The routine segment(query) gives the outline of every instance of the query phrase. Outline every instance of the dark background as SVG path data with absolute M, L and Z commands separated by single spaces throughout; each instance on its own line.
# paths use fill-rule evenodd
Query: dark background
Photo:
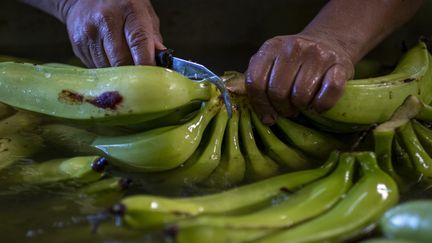
M 296 0 L 213 0 L 209 1 L 197 0 L 154 0 L 153 4 L 161 20 L 161 30 L 166 46 L 175 50 L 177 55 L 189 59 L 200 62 L 217 71 L 230 70 L 244 71 L 250 57 L 265 40 L 276 35 L 298 33 L 315 16 L 326 1 L 320 0 L 310 0 L 306 1 Z M 36 59 L 51 62 L 62 62 L 73 56 L 66 31 L 65 26 L 54 18 L 47 15 L 37 10 L 12 0 L 2 0 L 0 8 L 0 54 L 5 54 Z M 427 35 L 431 33 L 428 17 L 432 12 L 432 1 L 425 1 L 424 5 L 414 19 L 394 33 L 369 55 L 378 58 L 390 65 L 396 61 L 400 54 L 401 42 L 405 41 L 409 44 L 414 43 L 420 35 Z

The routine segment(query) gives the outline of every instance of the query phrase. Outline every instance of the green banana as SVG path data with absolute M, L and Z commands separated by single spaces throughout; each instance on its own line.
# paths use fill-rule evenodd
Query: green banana
M 9 166 L 16 161 L 23 159 L 27 159 L 43 149 L 44 147 L 43 139 L 39 136 L 34 134 L 17 134 L 19 133 L 0 137 L 0 171 L 5 168 Z
M 364 228 L 372 224 L 381 217 L 387 209 L 397 203 L 398 199 L 398 189 L 394 180 L 379 168 L 374 153 L 370 152 L 360 152 L 355 155 L 360 164 L 364 175 L 360 179 L 348 192 L 345 198 L 334 207 L 322 215 L 305 223 L 290 229 L 263 238 L 256 242 L 264 242 L 268 243 L 277 242 L 321 242 L 325 241 L 332 242 L 342 241 L 361 233 Z
M 364 131 L 370 128 L 372 126 L 369 124 L 347 123 L 335 121 L 328 118 L 322 116 L 317 112 L 313 110 L 307 110 L 303 111 L 302 112 L 302 116 L 303 115 L 307 118 L 310 123 L 322 130 L 334 133 L 351 133 L 355 132 Z
M 99 69 L 90 69 L 63 67 L 55 67 L 7 62 L 2 62 L 0 66 L 0 102 L 22 109 L 44 114 L 54 117 L 79 121 L 89 121 L 114 125 L 135 124 L 154 119 L 166 115 L 174 110 L 197 100 L 209 100 L 211 93 L 211 86 L 207 83 L 200 83 L 194 82 L 175 72 L 164 68 L 148 66 L 129 66 Z
M 126 171 L 137 172 L 164 171 L 178 167 L 190 157 L 199 145 L 205 129 L 209 123 L 219 110 L 222 105 L 221 101 L 216 97 L 214 97 L 204 105 L 195 117 L 186 123 L 175 126 L 162 127 L 147 131 L 130 135 L 110 137 L 98 136 L 89 132 L 71 127 L 60 125 L 47 125 L 42 127 L 42 134 L 45 139 L 61 147 L 86 154 L 97 154 L 105 156 L 109 158 L 112 164 Z
M 36 163 L 25 165 L 21 165 L 16 168 L 13 168 L 16 172 L 10 180 L 10 182 L 28 184 L 43 184 L 72 181 L 76 183 L 86 183 L 96 181 L 101 178 L 107 164 L 107 160 L 105 158 L 97 156 L 86 156 L 82 157 L 78 157 L 59 159 L 54 159 L 40 163 Z
M 411 188 L 415 184 L 423 180 L 423 176 L 415 167 L 408 153 L 405 148 L 400 144 L 403 144 L 402 140 L 399 134 L 396 134 L 393 144 L 393 156 L 395 164 L 395 168 L 400 176 L 405 179 L 405 183 L 404 188 Z
M 416 96 L 425 103 L 428 104 L 432 101 L 432 82 L 431 78 L 432 73 L 431 69 L 430 56 L 424 42 L 421 42 L 411 49 L 403 56 L 398 65 L 393 72 L 387 75 L 373 78 L 348 81 L 345 86 L 344 94 L 334 107 L 327 111 L 320 114 L 323 117 L 338 122 L 360 124 L 372 124 L 379 123 L 389 120 L 396 109 L 400 106 L 407 96 L 412 95 Z
M 267 155 L 272 159 L 280 164 L 285 166 L 291 170 L 298 170 L 307 168 L 311 166 L 311 161 L 304 155 L 300 152 L 290 147 L 277 138 L 270 128 L 262 123 L 255 112 L 251 110 L 252 117 L 252 121 L 255 129 L 265 147 Z
M 423 121 L 431 122 L 432 120 L 432 106 L 422 103 L 422 106 L 419 112 L 416 117 L 416 119 Z
M 419 122 L 415 120 L 412 120 L 412 125 L 416 135 L 422 146 L 428 154 L 430 156 L 432 156 L 432 131 L 423 125 Z
M 344 148 L 342 142 L 333 137 L 329 134 L 301 125 L 290 120 L 282 117 L 278 117 L 276 123 L 282 134 L 285 138 L 287 140 L 294 145 L 303 152 L 309 155 L 313 156 L 317 158 L 324 158 L 328 156 L 334 149 L 340 150 Z
M 427 177 L 432 177 L 432 159 L 427 153 L 421 144 L 416 135 L 412 126 L 412 122 L 409 122 L 404 125 L 398 128 L 398 132 L 405 148 L 409 155 L 411 160 L 417 169 L 422 174 Z
M 380 125 L 373 130 L 373 134 L 375 147 L 375 151 L 380 167 L 387 173 L 396 181 L 399 186 L 401 191 L 407 191 L 409 183 L 400 176 L 396 171 L 393 165 L 393 160 L 395 156 L 392 155 L 393 147 L 393 143 L 395 143 L 395 139 L 396 129 L 409 123 L 411 119 L 415 117 L 418 113 L 421 107 L 421 103 L 416 96 L 409 96 L 399 108 L 395 111 L 390 120 Z
M 274 177 L 247 185 L 235 188 L 219 193 L 196 197 L 172 199 L 163 197 L 139 195 L 128 197 L 122 200 L 121 205 L 117 208 L 126 208 L 122 213 L 126 224 L 134 228 L 146 229 L 161 226 L 162 224 L 175 222 L 182 219 L 203 214 L 217 214 L 240 213 L 272 204 L 272 200 L 282 193 L 294 190 L 305 184 L 309 183 L 322 177 L 332 170 L 337 162 L 340 155 L 336 152 L 331 154 L 328 160 L 324 165 L 317 169 L 294 172 Z
M 247 162 L 246 167 L 245 175 L 247 179 L 252 181 L 270 177 L 271 176 L 275 175 L 278 171 L 279 166 L 270 158 L 266 155 L 261 152 L 257 146 L 254 135 L 252 127 L 250 111 L 248 107 L 245 102 L 240 102 L 240 135 L 243 154 Z
M 189 227 L 206 226 L 214 229 L 222 226 L 224 230 L 219 233 L 225 235 L 225 242 L 248 242 L 274 231 L 278 229 L 284 229 L 292 226 L 321 214 L 329 209 L 341 199 L 346 191 L 351 187 L 353 177 L 355 157 L 350 154 L 341 154 L 338 166 L 333 173 L 324 178 L 307 185 L 301 189 L 295 192 L 285 200 L 275 205 L 249 214 L 235 216 L 205 216 L 191 219 L 187 221 L 179 222 L 178 226 L 181 234 L 184 229 Z M 203 238 L 204 242 L 212 239 Z M 240 232 L 240 237 L 236 234 Z M 188 231 L 189 234 L 194 232 Z
M 222 108 L 216 116 L 210 129 L 208 134 L 206 134 L 208 140 L 201 144 L 202 148 L 198 149 L 196 155 L 192 155 L 186 162 L 179 167 L 175 169 L 161 173 L 157 182 L 158 186 L 161 187 L 171 188 L 171 189 L 198 184 L 208 178 L 218 165 L 221 158 L 221 150 L 223 137 L 228 119 L 228 114 L 225 108 Z
M 0 120 L 0 136 L 4 136 L 9 134 L 13 134 L 23 132 L 30 132 L 34 130 L 41 123 L 42 119 L 34 114 L 28 112 L 20 111 L 19 111 L 14 114 L 2 120 Z
M 405 186 L 405 183 L 401 177 L 397 173 L 394 168 L 393 163 L 392 151 L 395 132 L 394 128 L 387 129 L 383 129 L 379 126 L 373 132 L 375 148 L 374 150 L 378 159 L 378 162 L 381 168 L 393 178 L 397 183 L 402 191 L 404 191 L 403 187 Z
M 210 176 L 203 184 L 204 184 L 210 187 L 227 188 L 237 184 L 243 181 L 245 172 L 246 162 L 241 152 L 239 141 L 239 113 L 237 105 L 233 105 L 233 111 L 232 116 L 229 120 L 222 143 L 223 149 L 221 160 L 218 166 Z

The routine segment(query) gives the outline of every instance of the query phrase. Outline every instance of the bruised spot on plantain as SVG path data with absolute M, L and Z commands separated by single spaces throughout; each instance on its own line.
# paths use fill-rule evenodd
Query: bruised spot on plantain
M 107 108 L 115 110 L 119 104 L 123 101 L 123 98 L 118 91 L 107 91 L 109 92 L 105 92 L 98 96 L 92 99 L 86 99 L 86 101 L 95 106 L 100 108 L 107 109 Z
M 58 100 L 63 103 L 74 105 L 78 105 L 83 103 L 84 99 L 84 96 L 70 90 L 62 90 L 58 95 Z
M 123 98 L 118 91 L 108 91 L 101 94 L 99 96 L 93 97 L 90 96 L 86 97 L 76 92 L 69 90 L 62 90 L 58 95 L 58 99 L 60 102 L 72 105 L 79 105 L 85 102 L 89 103 L 99 108 L 106 109 L 110 109 L 115 110 L 119 104 L 123 101 Z

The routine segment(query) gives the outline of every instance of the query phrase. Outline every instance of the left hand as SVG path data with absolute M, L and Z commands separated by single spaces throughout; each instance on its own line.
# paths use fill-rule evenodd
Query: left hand
M 340 42 L 321 36 L 313 36 L 300 33 L 296 35 L 281 36 L 275 37 L 265 42 L 256 54 L 251 58 L 246 75 L 246 86 L 250 102 L 265 124 L 272 125 L 279 115 L 284 116 L 294 116 L 299 108 L 311 108 L 319 112 L 325 111 L 335 105 L 337 101 L 342 95 L 345 82 L 353 77 L 354 71 L 352 59 Z

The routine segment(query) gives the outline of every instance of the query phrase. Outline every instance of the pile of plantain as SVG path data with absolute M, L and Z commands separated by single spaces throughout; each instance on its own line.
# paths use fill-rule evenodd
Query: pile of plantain
M 122 221 L 125 227 L 139 232 L 164 231 L 178 242 L 333 242 L 355 239 L 374 229 L 375 224 L 385 212 L 414 187 L 428 187 L 432 182 L 432 106 L 432 58 L 425 43 L 421 41 L 406 52 L 392 72 L 379 77 L 351 80 L 346 83 L 344 95 L 333 109 L 319 114 L 307 109 L 301 111 L 301 115 L 293 119 L 279 117 L 274 126 L 269 127 L 263 124 L 248 102 L 243 90 L 244 78 L 240 73 L 228 72 L 222 77 L 232 92 L 233 114 L 229 117 L 218 90 L 210 84 L 194 82 L 173 71 L 159 67 L 133 66 L 100 69 L 96 70 L 61 64 L 46 64 L 40 65 L 0 61 L 0 178 L 4 183 L 29 185 L 71 182 L 89 205 L 109 207 L 109 213 Z M 132 178 L 153 189 L 151 194 L 132 193 L 123 198 L 125 185 L 130 183 L 125 177 Z M 192 188 L 204 188 L 205 195 L 183 194 Z M 156 195 L 158 190 L 170 192 L 171 196 Z

